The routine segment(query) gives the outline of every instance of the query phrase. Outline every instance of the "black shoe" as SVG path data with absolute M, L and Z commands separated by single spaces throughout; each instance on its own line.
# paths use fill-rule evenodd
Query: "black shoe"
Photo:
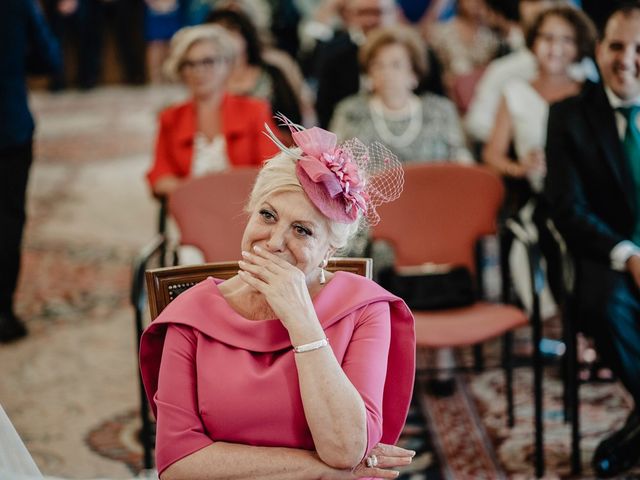
M 0 343 L 7 343 L 21 338 L 27 335 L 27 330 L 21 320 L 12 313 L 0 313 Z
M 592 461 L 592 467 L 599 478 L 613 478 L 635 466 L 640 459 L 640 412 L 634 411 L 629 416 L 623 428 L 602 441 L 598 446 L 594 454 Z
M 443 380 L 437 379 L 432 379 L 427 382 L 426 388 L 427 392 L 437 397 L 447 397 L 451 396 L 455 392 L 456 386 L 455 379 L 451 378 Z

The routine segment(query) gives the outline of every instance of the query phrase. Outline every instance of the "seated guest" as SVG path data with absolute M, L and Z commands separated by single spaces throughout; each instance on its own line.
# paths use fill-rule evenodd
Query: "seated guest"
M 160 114 L 160 123 L 155 152 L 155 159 L 147 177 L 155 196 L 164 196 L 169 194 L 190 177 L 223 170 L 230 167 L 257 166 L 276 151 L 273 145 L 262 133 L 265 123 L 272 125 L 270 106 L 262 100 L 230 95 L 224 90 L 235 55 L 233 41 L 225 30 L 216 25 L 183 28 L 172 37 L 170 54 L 165 64 L 166 75 L 174 79 L 182 79 L 191 97 L 188 101 L 169 107 Z
M 536 76 L 536 60 L 527 48 L 521 48 L 490 63 L 477 85 L 475 92 L 465 117 L 465 124 L 466 130 L 472 141 L 482 144 L 486 143 L 495 123 L 495 117 L 505 84 L 514 78 L 530 80 Z M 569 0 L 519 0 L 520 24 L 523 30 L 527 32 L 529 26 L 540 12 L 557 4 L 567 4 Z M 585 62 L 585 64 L 572 67 L 571 76 L 579 80 L 597 77 L 592 62 Z
M 365 42 L 369 33 L 380 27 L 395 25 L 398 23 L 397 14 L 398 9 L 393 0 L 345 0 L 343 10 L 345 30 L 336 32 L 331 40 L 318 45 L 316 55 L 316 72 L 318 83 L 316 106 L 320 126 L 325 127 L 329 124 L 336 106 L 342 99 L 357 93 L 361 90 L 358 56 L 359 47 Z M 430 67 L 426 76 L 419 78 L 415 88 L 420 92 L 429 91 L 442 95 L 441 68 L 432 50 L 424 55 Z
M 266 61 L 263 56 L 263 46 L 255 26 L 246 14 L 236 10 L 226 9 L 216 9 L 210 13 L 206 23 L 218 25 L 225 29 L 236 43 L 237 53 L 229 79 L 228 86 L 229 91 L 234 94 L 250 96 L 263 99 L 270 103 L 273 112 L 280 112 L 295 123 L 301 123 L 302 117 L 302 96 L 295 92 L 286 74 L 278 67 Z
M 432 24 L 427 32 L 429 43 L 443 67 L 443 81 L 450 98 L 456 98 L 455 82 L 457 78 L 466 77 L 473 75 L 477 78 L 482 69 L 496 56 L 500 43 L 498 36 L 487 26 L 488 10 L 485 0 L 461 0 L 457 2 L 455 16 L 446 22 Z
M 598 478 L 620 478 L 640 460 L 640 171 L 640 132 L 638 128 L 640 107 L 640 1 L 618 7 L 606 22 L 603 34 L 596 48 L 596 59 L 603 82 L 598 84 L 587 83 L 579 95 L 550 106 L 546 151 L 548 172 L 545 184 L 545 199 L 549 202 L 554 221 L 574 257 L 576 277 L 572 303 L 574 316 L 580 327 L 593 336 L 597 349 L 629 393 L 634 406 L 625 425 L 602 440 L 595 451 L 592 465 Z
M 259 2 L 252 0 L 224 0 L 215 2 L 215 10 L 230 11 L 238 12 L 249 20 L 252 29 L 256 32 L 260 53 L 260 65 L 266 65 L 268 69 L 275 68 L 283 75 L 293 91 L 298 102 L 302 118 L 301 125 L 308 126 L 314 126 L 317 122 L 315 111 L 315 94 L 307 83 L 300 64 L 297 58 L 286 51 L 278 47 L 272 28 L 273 23 L 278 21 L 273 16 L 278 14 L 278 8 L 272 11 L 270 6 L 263 1 Z M 230 21 L 228 26 L 234 31 L 234 22 Z M 244 37 L 246 33 L 242 27 L 240 32 Z M 302 4 L 296 4 L 296 8 L 301 8 Z M 248 53 L 251 48 L 247 45 Z M 273 112 L 278 111 L 274 106 Z M 311 8 L 312 4 L 305 7 Z
M 239 274 L 225 281 L 210 278 L 183 293 L 167 307 L 143 334 L 140 350 L 141 369 L 147 395 L 157 419 L 156 458 L 161 479 L 226 478 L 276 478 L 280 479 L 321 478 L 396 478 L 390 467 L 409 464 L 414 453 L 394 446 L 403 427 L 412 393 L 415 351 L 413 319 L 405 303 L 366 278 L 346 272 L 328 273 L 324 269 L 330 256 L 347 242 L 363 217 L 374 223 L 379 198 L 396 199 L 401 189 L 402 169 L 390 151 L 369 150 L 356 139 L 337 147 L 335 135 L 315 127 L 305 131 L 290 124 L 296 148 L 289 149 L 274 139 L 283 150 L 265 164 L 258 176 L 247 205 L 249 220 L 240 246 Z M 384 171 L 384 182 L 368 181 L 368 173 Z
M 407 26 L 391 26 L 371 32 L 360 52 L 361 65 L 367 74 L 370 82 L 370 91 L 349 97 L 338 104 L 331 122 L 331 128 L 341 140 L 356 136 L 366 142 L 379 141 L 396 153 L 402 162 L 450 160 L 471 163 L 472 157 L 465 145 L 465 141 L 456 109 L 452 102 L 443 97 L 429 93 L 419 96 L 414 93 L 419 78 L 423 77 L 426 71 L 426 57 L 424 44 L 418 34 Z
M 535 191 L 540 192 L 545 171 L 544 147 L 546 143 L 546 128 L 549 104 L 578 93 L 582 84 L 569 76 L 569 68 L 571 64 L 592 55 L 595 38 L 595 27 L 584 13 L 570 6 L 559 6 L 543 11 L 536 19 L 526 35 L 527 46 L 534 55 L 537 73 L 530 81 L 515 78 L 506 83 L 499 105 L 494 126 L 483 153 L 483 160 L 502 175 L 529 179 Z M 515 163 L 508 157 L 509 145 L 513 141 L 517 159 Z
M 578 93 L 582 85 L 569 76 L 569 66 L 592 55 L 595 38 L 595 28 L 590 20 L 582 11 L 570 6 L 558 6 L 543 11 L 534 21 L 526 33 L 526 42 L 536 61 L 536 76 L 530 81 L 515 78 L 506 83 L 498 109 L 495 125 L 483 152 L 483 161 L 500 174 L 510 178 L 527 178 L 533 192 L 537 193 L 541 191 L 546 171 L 546 161 L 544 152 L 549 104 Z M 530 278 L 523 246 L 516 241 L 512 250 L 510 260 L 514 285 L 520 298 L 530 312 L 532 305 Z M 538 210 L 535 193 L 518 211 L 518 219 L 535 242 L 545 231 L 546 215 Z M 547 287 L 541 294 L 541 309 L 543 318 L 553 315 L 557 309 Z M 514 162 L 508 157 L 512 141 L 518 161 Z M 537 228 L 536 221 L 543 222 Z

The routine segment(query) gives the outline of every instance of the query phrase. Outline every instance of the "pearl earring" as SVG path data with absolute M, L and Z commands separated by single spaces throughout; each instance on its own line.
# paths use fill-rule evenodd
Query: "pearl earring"
M 320 268 L 320 272 L 319 283 L 323 285 L 324 284 L 326 283 L 326 280 L 324 268 L 327 266 L 329 260 L 325 259 L 321 262 Z

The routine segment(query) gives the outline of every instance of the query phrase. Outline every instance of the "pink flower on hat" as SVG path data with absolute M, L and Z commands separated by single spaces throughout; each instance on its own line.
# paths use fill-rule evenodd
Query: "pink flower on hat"
M 359 176 L 357 168 L 349 151 L 339 148 L 332 153 L 326 152 L 322 154 L 321 158 L 327 166 L 335 175 L 341 187 L 344 198 L 347 204 L 346 209 L 347 214 L 353 207 L 358 208 L 362 213 L 366 213 L 367 209 L 367 203 L 366 205 L 367 196 L 363 189 L 364 183 Z
M 297 165 L 297 171 L 305 174 L 298 176 L 306 192 L 316 207 L 327 216 L 335 221 L 349 222 L 357 219 L 358 212 L 366 214 L 368 197 L 364 190 L 364 182 L 359 174 L 357 166 L 349 150 L 341 148 L 336 148 L 337 138 L 335 134 L 316 127 L 291 133 L 294 141 L 301 149 L 303 154 Z M 309 181 L 316 183 L 315 188 L 307 188 Z M 340 204 L 342 212 L 338 212 L 336 203 Z M 323 190 L 318 189 L 321 185 Z

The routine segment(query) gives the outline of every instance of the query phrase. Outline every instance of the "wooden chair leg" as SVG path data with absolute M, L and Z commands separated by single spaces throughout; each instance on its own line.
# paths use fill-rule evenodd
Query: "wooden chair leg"
M 140 439 L 143 445 L 143 467 L 148 470 L 153 468 L 153 462 L 152 453 L 154 441 L 152 431 L 151 421 L 149 417 L 149 406 L 144 386 L 141 375 L 138 375 L 139 381 L 140 409 L 140 416 L 142 423 L 140 435 Z M 141 308 L 136 308 L 136 330 L 138 342 L 137 344 L 139 345 L 143 330 L 142 318 L 143 312 Z
M 535 467 L 536 477 L 540 478 L 544 476 L 544 408 L 542 386 L 543 371 L 544 367 L 540 347 L 540 340 L 542 340 L 542 325 L 540 319 L 538 301 L 534 300 L 532 329 L 533 353 L 533 394 L 535 418 L 534 420 L 535 436 Z
M 144 390 L 144 386 L 142 384 L 142 380 L 140 377 L 141 389 L 141 406 L 140 413 L 142 421 L 141 436 L 141 440 L 143 444 L 143 463 L 144 469 L 149 470 L 153 468 L 153 454 L 152 456 L 154 442 L 153 427 L 149 415 L 149 408 Z
M 580 411 L 579 388 L 580 383 L 579 374 L 579 365 L 577 343 L 577 330 L 571 315 L 567 314 L 567 318 L 565 324 L 568 331 L 567 340 L 567 378 L 566 378 L 570 419 L 571 423 L 571 470 L 573 475 L 580 475 L 582 472 L 582 467 L 580 445 Z
M 542 324 L 540 310 L 540 299 L 539 294 L 544 284 L 544 278 L 538 268 L 540 256 L 539 248 L 529 245 L 529 261 L 531 285 L 534 287 L 533 292 L 533 301 L 531 318 L 533 351 L 533 384 L 534 406 L 535 452 L 534 461 L 535 473 L 536 477 L 540 478 L 544 476 L 545 467 L 544 456 L 544 425 L 543 421 L 544 415 L 543 390 L 543 375 L 544 367 L 542 355 L 540 348 L 542 337 Z
M 483 348 L 482 344 L 477 344 L 473 346 L 474 364 L 474 368 L 476 373 L 480 373 L 484 371 L 484 359 Z
M 572 406 L 571 401 L 571 393 L 572 383 L 571 372 L 572 368 L 571 361 L 572 354 L 571 350 L 572 338 L 571 340 L 572 333 L 569 329 L 564 318 L 565 314 L 562 312 L 563 318 L 562 322 L 563 324 L 562 330 L 563 330 L 562 336 L 566 349 L 561 361 L 561 365 L 563 382 L 563 412 L 564 422 L 568 423 L 572 421 L 571 414 L 571 410 Z
M 160 199 L 160 206 L 158 214 L 158 233 L 161 235 L 165 235 L 167 226 L 167 198 L 163 196 Z M 160 266 L 165 268 L 166 264 L 166 260 L 167 248 L 166 243 L 161 246 L 160 251 Z
M 503 366 L 505 374 L 505 389 L 507 408 L 507 424 L 510 429 L 515 425 L 514 411 L 514 402 L 513 379 L 513 360 L 512 356 L 513 342 L 513 336 L 512 332 L 506 332 L 503 337 L 503 349 L 502 356 Z
M 544 476 L 545 465 L 544 462 L 544 450 L 543 439 L 544 435 L 543 412 L 543 392 L 542 388 L 543 372 L 543 361 L 539 346 L 541 338 L 541 327 L 539 320 L 533 322 L 533 340 L 534 346 L 533 365 L 534 383 L 533 387 L 535 416 L 534 424 L 535 432 L 535 471 L 536 477 L 540 478 Z

